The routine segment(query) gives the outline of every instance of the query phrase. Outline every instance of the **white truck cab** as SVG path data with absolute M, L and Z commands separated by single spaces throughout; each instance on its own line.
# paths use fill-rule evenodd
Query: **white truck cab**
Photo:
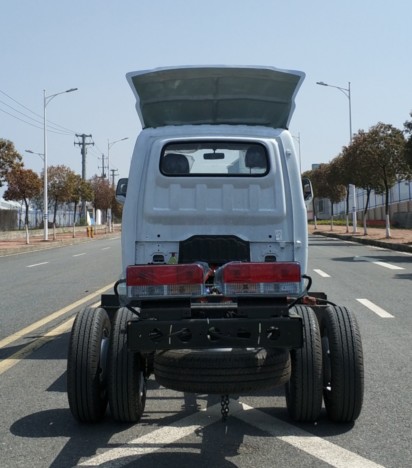
M 319 417 L 323 399 L 330 419 L 340 422 L 354 421 L 360 413 L 363 395 L 363 365 L 360 335 L 355 318 L 348 309 L 329 302 L 325 293 L 309 293 L 311 280 L 307 273 L 308 241 L 305 199 L 311 198 L 310 182 L 301 180 L 296 152 L 288 127 L 295 105 L 295 96 L 304 78 L 304 73 L 265 67 L 204 67 L 163 68 L 126 74 L 136 98 L 136 107 L 142 127 L 135 146 L 128 179 L 119 180 L 116 196 L 124 205 L 122 227 L 122 276 L 115 286 L 115 294 L 102 296 L 101 308 L 83 310 L 77 317 L 73 328 L 68 361 L 68 392 L 70 407 L 75 418 L 81 421 L 94 421 L 103 418 L 108 401 L 113 419 L 127 422 L 138 421 L 144 409 L 147 379 L 152 373 L 161 385 L 178 391 L 220 394 L 226 403 L 228 394 L 237 394 L 284 385 L 289 413 L 295 421 L 314 421 Z M 90 363 L 89 352 L 96 350 L 99 358 Z M 90 400 L 91 388 L 98 393 Z M 90 383 L 83 378 L 89 371 Z

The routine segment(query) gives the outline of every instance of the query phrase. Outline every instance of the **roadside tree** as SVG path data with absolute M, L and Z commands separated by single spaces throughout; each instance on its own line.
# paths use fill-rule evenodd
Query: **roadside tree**
M 107 221 L 108 210 L 112 207 L 113 201 L 115 198 L 115 190 L 110 184 L 109 180 L 96 175 L 90 180 L 93 190 L 94 194 L 93 205 L 96 210 L 100 209 L 105 213 L 105 217 Z
M 363 214 L 363 223 L 364 235 L 367 235 L 367 215 L 372 189 L 381 194 L 384 189 L 382 181 L 378 174 L 378 170 L 374 166 L 375 160 L 373 150 L 368 141 L 368 134 L 361 130 L 353 137 L 351 145 L 344 148 L 341 154 L 343 166 L 346 173 L 351 173 L 351 180 L 356 186 L 363 188 L 366 192 L 366 202 Z
M 74 214 L 73 223 L 75 226 L 76 220 L 77 209 L 81 201 L 85 202 L 93 200 L 93 189 L 90 182 L 83 180 L 81 176 L 73 172 L 69 174 L 69 178 L 70 192 L 71 194 L 68 201 L 74 204 Z
M 386 237 L 390 238 L 389 196 L 391 187 L 398 181 L 410 177 L 410 169 L 407 164 L 405 158 L 405 139 L 402 131 L 389 124 L 379 123 L 371 127 L 365 136 L 365 141 L 368 146 L 371 153 L 371 165 L 367 170 L 376 172 L 379 182 L 376 192 L 385 194 Z
M 6 176 L 6 180 L 8 187 L 4 194 L 4 199 L 8 200 L 24 202 L 25 206 L 25 218 L 26 238 L 26 242 L 29 243 L 28 227 L 29 221 L 29 210 L 30 200 L 35 197 L 38 196 L 42 188 L 42 182 L 38 175 L 33 171 L 29 169 L 24 169 L 19 167 L 10 170 Z
M 71 197 L 73 188 L 72 184 L 74 172 L 66 166 L 62 165 L 56 166 L 49 166 L 47 170 L 48 176 L 48 197 L 53 209 L 53 227 L 55 227 L 58 207 L 63 203 L 71 201 Z
M 404 135 L 405 133 L 407 139 L 405 145 L 405 158 L 411 172 L 412 172 L 412 112 L 410 112 L 410 114 L 411 120 L 407 121 L 405 121 L 404 126 Z
M 22 157 L 17 151 L 11 141 L 4 139 L 0 139 L 0 188 L 6 180 L 7 175 L 12 169 L 23 168 Z
M 318 200 L 324 198 L 329 200 L 331 204 L 331 231 L 333 228 L 334 204 L 340 202 L 345 196 L 346 192 L 346 188 L 341 182 L 339 165 L 337 161 L 334 160 L 327 164 L 322 164 L 316 169 L 312 171 L 309 176 L 311 179 L 314 192 L 314 196 Z

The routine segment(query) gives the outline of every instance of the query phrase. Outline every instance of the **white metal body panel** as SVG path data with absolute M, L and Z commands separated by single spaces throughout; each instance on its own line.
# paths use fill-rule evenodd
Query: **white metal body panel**
M 123 254 L 123 270 L 127 265 L 150 263 L 155 253 L 164 255 L 167 262 L 173 254 L 178 258 L 179 242 L 195 235 L 233 235 L 250 242 L 251 261 L 264 261 L 264 256 L 272 254 L 280 261 L 298 261 L 302 267 L 302 272 L 306 273 L 307 257 L 307 238 L 306 211 L 302 193 L 298 164 L 292 138 L 288 131 L 255 126 L 229 125 L 201 125 L 197 126 L 171 126 L 143 130 L 139 136 L 135 148 L 130 170 L 128 189 L 123 216 L 122 242 Z M 263 144 L 267 150 L 270 162 L 270 171 L 264 177 L 172 177 L 162 174 L 159 167 L 160 154 L 164 145 L 171 142 L 207 139 L 256 142 Z

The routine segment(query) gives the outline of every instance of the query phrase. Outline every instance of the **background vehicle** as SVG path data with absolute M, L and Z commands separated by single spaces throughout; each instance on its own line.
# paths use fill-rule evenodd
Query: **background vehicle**
M 314 421 L 319 417 L 323 399 L 329 418 L 339 422 L 354 421 L 360 414 L 363 397 L 363 364 L 361 338 L 355 318 L 348 309 L 329 303 L 324 293 L 309 293 L 311 279 L 306 275 L 308 249 L 305 198 L 311 198 L 310 181 L 301 181 L 292 137 L 287 129 L 294 107 L 294 98 L 305 75 L 300 72 L 254 67 L 188 67 L 131 73 L 126 76 L 137 98 L 137 109 L 143 129 L 137 139 L 128 179 L 119 180 L 116 198 L 124 203 L 122 234 L 122 276 L 115 286 L 115 294 L 102 297 L 101 308 L 80 311 L 73 326 L 68 357 L 68 396 L 72 413 L 79 421 L 97 421 L 103 417 L 108 401 L 113 419 L 129 422 L 138 421 L 144 409 L 147 377 L 153 372 L 159 383 L 173 390 L 228 395 L 285 385 L 287 408 L 295 421 Z

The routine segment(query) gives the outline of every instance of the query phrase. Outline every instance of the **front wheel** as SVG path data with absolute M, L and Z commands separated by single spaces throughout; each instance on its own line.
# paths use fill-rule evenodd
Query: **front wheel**
M 324 363 L 323 379 L 324 383 L 324 399 L 328 417 L 335 422 L 352 422 L 358 418 L 363 404 L 364 382 L 364 371 L 362 346 L 360 333 L 356 319 L 347 308 L 338 306 L 327 306 L 322 317 L 321 328 Z
M 101 308 L 88 307 L 78 313 L 74 322 L 71 333 L 68 353 L 67 370 L 67 391 L 70 409 L 76 420 L 83 422 L 97 422 L 103 418 L 107 407 L 106 372 L 107 355 L 111 330 L 110 320 L 106 311 Z

